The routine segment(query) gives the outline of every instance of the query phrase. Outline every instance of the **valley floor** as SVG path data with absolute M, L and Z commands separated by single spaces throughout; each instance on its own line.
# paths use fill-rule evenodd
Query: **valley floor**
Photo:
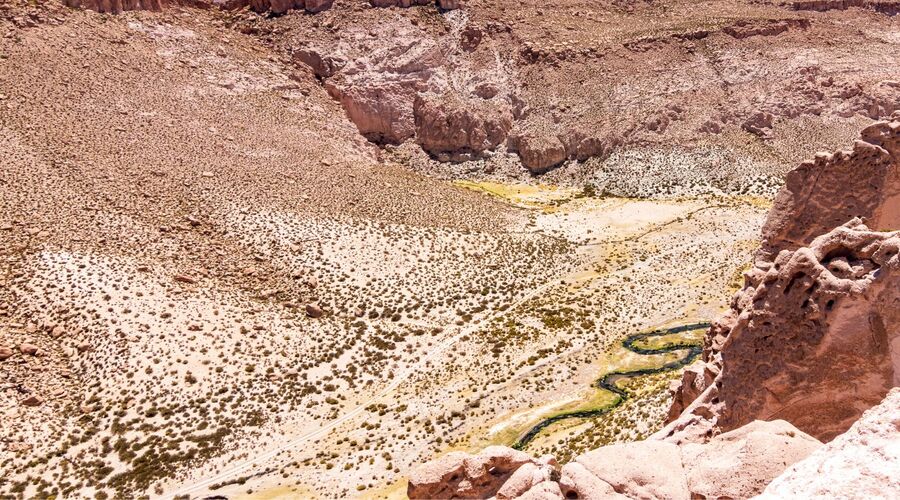
M 339 391 L 345 399 L 322 421 L 294 421 L 278 427 L 264 445 L 240 447 L 246 456 L 227 457 L 218 468 L 204 469 L 184 482 L 183 493 L 197 493 L 230 481 L 241 481 L 213 490 L 226 495 L 256 492 L 263 498 L 280 491 L 336 492 L 337 497 L 363 491 L 368 496 L 402 496 L 405 488 L 402 478 L 410 466 L 451 450 L 476 450 L 491 444 L 511 445 L 529 428 L 547 415 L 599 403 L 609 396 L 588 387 L 601 374 L 611 370 L 640 368 L 660 361 L 632 354 L 617 345 L 624 336 L 659 326 L 715 317 L 741 280 L 741 265 L 749 260 L 767 204 L 750 198 L 703 198 L 656 201 L 609 198 L 574 198 L 576 191 L 506 186 L 503 195 L 520 204 L 516 191 L 529 192 L 529 222 L 525 233 L 558 241 L 568 252 L 535 279 L 516 282 L 506 302 L 448 324 L 445 318 L 424 315 L 411 323 L 401 320 L 395 325 L 426 329 L 425 339 L 405 345 L 403 358 L 392 365 L 387 376 L 359 379 L 368 389 Z M 573 420 L 551 426 L 525 449 L 536 454 L 554 453 L 563 459 L 606 443 L 638 439 L 659 428 L 668 404 L 667 384 L 678 376 L 677 372 L 644 377 L 625 386 L 637 396 L 609 415 L 596 419 Z M 505 264 L 471 263 L 502 274 Z M 441 266 L 452 275 L 457 267 Z M 494 193 L 502 186 L 490 185 Z

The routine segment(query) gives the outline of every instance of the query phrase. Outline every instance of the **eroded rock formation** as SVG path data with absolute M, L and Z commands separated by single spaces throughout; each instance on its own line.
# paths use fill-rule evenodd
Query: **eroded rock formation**
M 850 151 L 817 155 L 814 162 L 806 162 L 790 173 L 763 229 L 763 244 L 741 290 L 733 300 L 731 310 L 713 325 L 706 340 L 704 363 L 686 370 L 680 387 L 676 390 L 666 435 L 712 434 L 733 429 L 756 419 L 783 418 L 820 439 L 829 440 L 848 429 L 864 410 L 878 404 L 891 387 L 900 384 L 900 272 L 900 233 L 900 119 L 868 126 Z
M 675 414 L 701 386 L 702 392 L 667 430 L 669 436 L 681 433 L 710 435 L 739 427 L 756 419 L 783 418 L 820 439 L 829 440 L 848 429 L 864 410 L 877 404 L 900 379 L 900 258 L 900 233 L 875 233 L 856 219 L 814 240 L 809 247 L 783 251 L 772 261 L 761 261 L 747 275 L 746 287 L 733 299 L 732 310 L 714 324 L 708 335 L 703 365 L 690 371 L 675 399 Z
M 513 498 L 520 495 L 538 483 L 550 480 L 553 476 L 556 463 L 550 458 L 535 459 L 526 453 L 501 446 L 491 446 L 476 455 L 459 452 L 453 452 L 437 460 L 425 464 L 416 470 L 414 478 L 410 480 L 408 491 L 409 498 L 484 498 L 495 495 L 499 498 Z
M 522 452 L 502 447 L 490 447 L 476 455 L 454 452 L 415 470 L 410 478 L 408 492 L 409 498 L 533 498 L 604 499 L 649 498 L 688 499 L 702 495 L 707 498 L 747 498 L 761 492 L 766 484 L 785 470 L 788 465 L 803 459 L 821 446 L 820 442 L 783 421 L 765 422 L 759 421 L 701 443 L 676 444 L 662 441 L 648 441 L 607 446 L 584 454 L 560 468 L 550 456 L 535 459 Z
M 895 120 L 879 122 L 864 129 L 859 140 L 855 142 L 851 150 L 817 154 L 814 160 L 805 162 L 787 175 L 785 188 L 778 195 L 763 230 L 763 244 L 761 254 L 770 260 L 782 249 L 792 250 L 810 243 L 812 239 L 856 217 L 864 217 L 871 228 L 877 230 L 900 229 L 900 115 Z
M 449 159 L 459 159 L 479 156 L 486 151 L 492 150 L 504 142 L 512 126 L 513 118 L 508 106 L 503 103 L 482 99 L 464 99 L 453 93 L 447 93 L 442 95 L 425 95 L 417 97 L 413 109 L 417 141 L 425 151 L 440 156 L 444 155 Z

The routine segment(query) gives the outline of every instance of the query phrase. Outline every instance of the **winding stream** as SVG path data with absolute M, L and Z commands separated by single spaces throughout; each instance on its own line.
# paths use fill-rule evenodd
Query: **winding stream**
M 618 387 L 618 381 L 625 379 L 674 370 L 690 364 L 702 351 L 702 346 L 698 343 L 677 343 L 667 344 L 662 347 L 653 349 L 641 347 L 636 344 L 651 338 L 708 328 L 711 324 L 707 322 L 696 323 L 631 335 L 622 341 L 622 346 L 626 349 L 639 355 L 655 355 L 664 354 L 676 351 L 686 351 L 685 355 L 678 359 L 664 364 L 659 367 L 628 371 L 615 371 L 606 374 L 594 384 L 595 387 L 609 391 L 619 396 L 615 402 L 600 408 L 562 413 L 546 418 L 534 426 L 512 446 L 516 449 L 522 449 L 538 435 L 542 430 L 554 423 L 565 419 L 576 418 L 588 418 L 603 415 L 613 410 L 627 400 L 629 396 L 626 391 Z

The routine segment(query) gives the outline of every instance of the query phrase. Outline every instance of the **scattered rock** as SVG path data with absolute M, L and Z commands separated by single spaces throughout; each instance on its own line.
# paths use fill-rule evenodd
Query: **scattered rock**
M 322 308 L 316 304 L 310 303 L 305 306 L 305 310 L 307 315 L 312 318 L 319 318 L 323 316 L 324 312 Z
M 39 350 L 39 347 L 33 344 L 29 343 L 22 343 L 19 347 L 20 351 L 22 354 L 34 356 L 38 354 Z
M 31 395 L 21 401 L 21 404 L 25 406 L 34 407 L 40 406 L 44 403 L 44 399 L 39 396 L 35 395 Z
M 177 282 L 189 284 L 196 284 L 197 280 L 191 276 L 182 274 L 179 274 L 174 276 L 174 280 Z
M 61 337 L 65 334 L 65 329 L 61 326 L 56 326 L 51 330 L 50 335 L 52 338 L 57 339 Z

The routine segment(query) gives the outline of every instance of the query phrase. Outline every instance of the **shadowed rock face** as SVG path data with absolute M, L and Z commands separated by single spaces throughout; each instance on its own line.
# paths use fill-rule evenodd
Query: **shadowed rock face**
M 779 194 L 763 229 L 763 244 L 759 256 L 771 261 L 781 249 L 792 250 L 808 244 L 816 237 L 856 217 L 863 217 L 873 230 L 900 229 L 900 115 L 895 114 L 895 120 L 876 123 L 862 131 L 860 140 L 856 141 L 851 150 L 817 154 L 814 160 L 805 162 L 788 174 L 785 187 Z

